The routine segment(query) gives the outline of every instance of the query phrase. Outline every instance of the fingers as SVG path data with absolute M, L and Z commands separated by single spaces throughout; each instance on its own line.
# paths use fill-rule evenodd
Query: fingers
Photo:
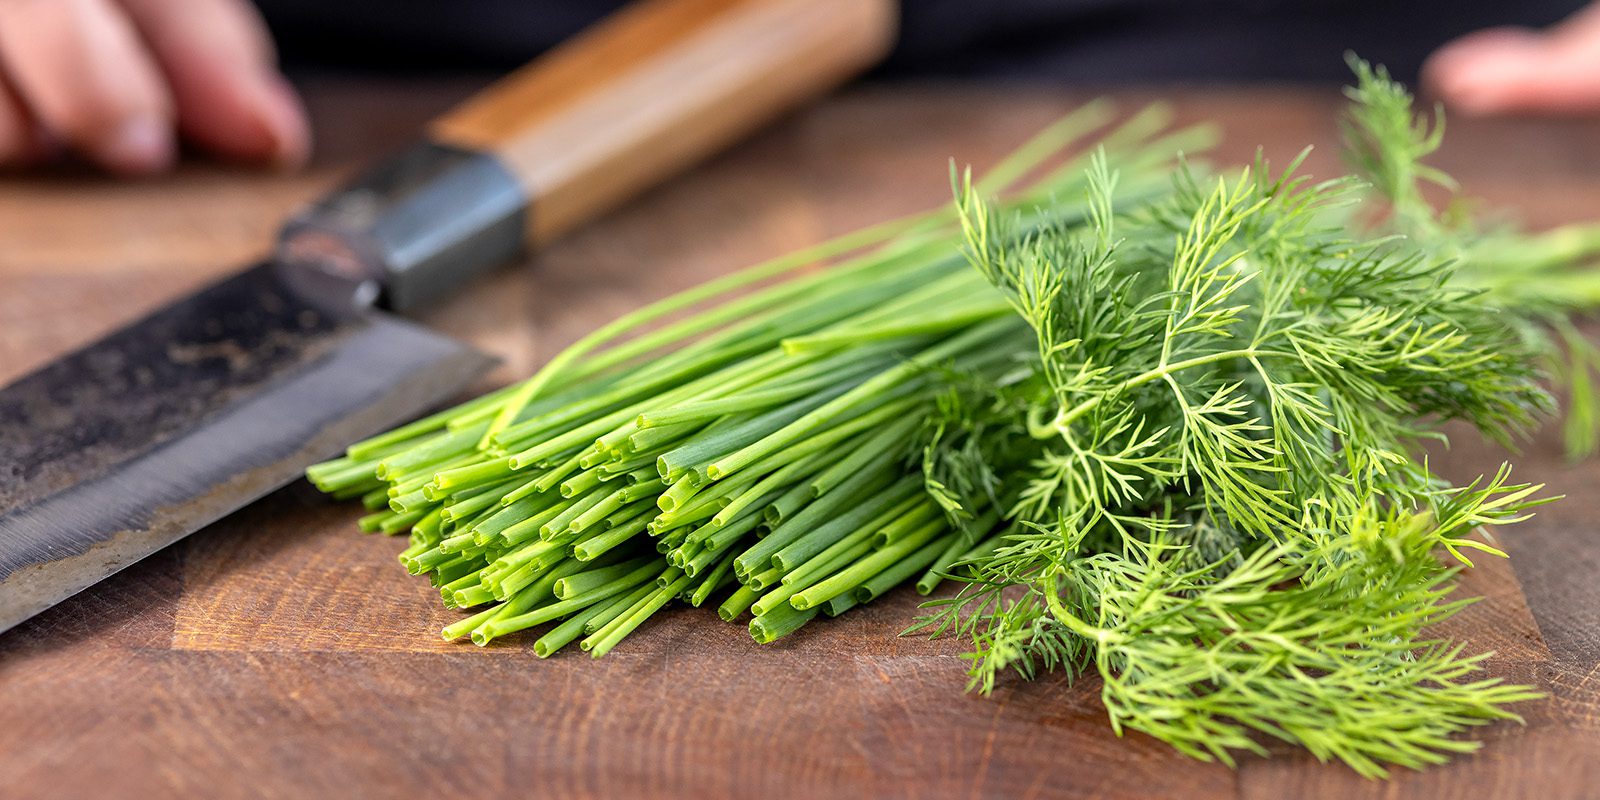
M 164 170 L 175 159 L 175 130 L 208 150 L 238 160 L 292 166 L 305 160 L 310 138 L 300 101 L 274 68 L 271 44 L 261 20 L 246 0 L 0 0 L 0 164 L 30 163 L 49 152 L 52 140 L 60 140 L 108 169 L 127 175 Z
M 161 72 L 123 11 L 109 0 L 0 0 L 0 60 L 19 100 L 39 125 L 111 171 L 127 174 L 142 174 L 162 170 L 171 164 L 176 151 L 172 130 L 172 103 Z
M 300 101 L 276 69 L 270 38 L 254 8 L 244 0 L 120 0 L 153 52 L 167 79 L 175 105 L 179 127 L 184 136 L 209 150 L 232 159 L 293 167 L 304 161 L 309 148 L 309 132 Z
M 1576 113 L 1600 111 L 1600 15 L 1593 6 L 1546 33 L 1517 29 L 1494 29 L 1478 32 L 1446 45 L 1430 57 L 1424 68 L 1423 79 L 1448 105 L 1463 112 L 1482 115 L 1517 112 Z

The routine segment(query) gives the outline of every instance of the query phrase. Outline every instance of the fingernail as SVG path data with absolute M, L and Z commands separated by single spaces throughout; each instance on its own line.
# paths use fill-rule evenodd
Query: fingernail
M 163 170 L 170 166 L 174 158 L 174 145 L 171 129 L 163 122 L 153 117 L 140 116 L 127 119 L 107 138 L 99 149 L 99 158 L 112 170 L 128 174 L 148 174 Z

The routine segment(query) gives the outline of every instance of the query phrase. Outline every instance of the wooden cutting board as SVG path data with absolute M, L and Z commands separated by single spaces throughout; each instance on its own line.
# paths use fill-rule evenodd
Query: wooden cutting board
M 0 797 L 138 796 L 287 797 L 415 795 L 461 797 L 1339 797 L 1385 796 L 1570 798 L 1600 793 L 1600 509 L 1600 465 L 1564 463 L 1553 435 L 1542 436 L 1518 459 L 1520 476 L 1571 496 L 1507 535 L 1511 563 L 1483 559 L 1464 589 L 1487 597 L 1448 626 L 1474 650 L 1495 649 L 1491 673 L 1542 687 L 1550 696 L 1520 709 L 1528 721 L 1475 731 L 1485 749 L 1451 765 L 1377 784 L 1284 747 L 1233 769 L 1187 760 L 1141 734 L 1119 739 L 1107 728 L 1095 680 L 1008 681 L 989 698 L 965 694 L 961 642 L 895 638 L 916 613 L 908 591 L 763 648 L 707 610 L 667 611 L 598 663 L 573 649 L 545 662 L 533 657 L 530 636 L 484 648 L 440 642 L 436 631 L 456 616 L 439 607 L 436 593 L 395 564 L 400 541 L 355 533 L 356 508 L 329 504 L 302 484 L 282 491 L 0 637 Z M 948 157 L 983 167 L 1086 94 L 982 87 L 859 89 L 792 119 L 532 260 L 483 280 L 423 321 L 505 357 L 497 382 L 522 374 L 591 327 L 649 300 L 755 260 L 946 199 Z M 116 185 L 88 175 L 6 179 L 0 186 L 0 380 L 7 380 L 264 251 L 276 219 L 369 154 L 399 145 L 414 126 L 470 87 L 358 84 L 311 86 L 323 161 L 304 176 L 257 176 L 198 166 L 165 180 Z M 1477 194 L 1516 208 L 1534 225 L 1600 217 L 1600 126 L 1592 123 L 1454 122 L 1441 165 Z M 1218 118 L 1228 138 L 1217 159 L 1242 162 L 1261 144 L 1278 162 L 1315 143 L 1311 172 L 1333 170 L 1336 93 L 1277 90 L 1176 94 L 1181 119 Z M 1437 460 L 1453 478 L 1493 469 L 1505 455 L 1465 437 Z M 1153 96 L 1123 94 L 1129 109 Z

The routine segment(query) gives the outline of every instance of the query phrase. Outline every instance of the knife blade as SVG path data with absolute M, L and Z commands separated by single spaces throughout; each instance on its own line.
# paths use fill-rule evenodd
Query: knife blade
M 451 397 L 494 362 L 469 347 L 387 314 L 333 311 L 309 302 L 285 285 L 275 264 L 261 264 L 189 296 L 0 390 L 0 463 L 11 466 L 0 490 L 0 594 L 0 631 L 7 628 L 292 480 L 311 462 Z
M 271 258 L 195 293 L 0 389 L 0 632 L 294 479 L 306 466 L 451 397 L 488 369 L 491 358 L 379 309 L 402 311 L 440 300 L 470 278 L 558 235 L 873 63 L 888 50 L 895 22 L 892 0 L 652 0 L 636 3 L 485 90 L 431 125 L 423 140 L 290 217 Z

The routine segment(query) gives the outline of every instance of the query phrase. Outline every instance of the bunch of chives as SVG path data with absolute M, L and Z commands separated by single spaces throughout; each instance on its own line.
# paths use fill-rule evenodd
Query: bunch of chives
M 533 648 L 543 658 L 574 642 L 598 658 L 674 599 L 698 607 L 716 596 L 723 620 L 751 613 L 750 635 L 763 644 L 793 632 L 823 612 L 835 616 L 914 578 L 919 592 L 932 592 L 949 566 L 997 543 L 998 512 L 953 522 L 924 490 L 912 453 L 942 368 L 998 375 L 1034 345 L 1031 332 L 1000 295 L 965 265 L 950 212 L 939 210 L 871 227 L 681 293 L 606 325 L 563 352 L 528 380 L 351 446 L 344 456 L 306 470 L 320 490 L 366 504 L 361 530 L 410 535 L 400 561 L 410 573 L 429 576 L 447 607 L 477 610 L 443 629 L 443 637 L 485 644 L 504 635 L 544 626 Z M 1151 107 L 1109 131 L 1099 144 L 1129 179 L 1129 193 L 1148 191 L 1173 153 L 1207 135 L 1195 129 L 1155 138 L 1166 125 L 1162 110 Z M 1110 119 L 1098 102 L 1081 108 L 1041 133 L 989 173 L 980 185 L 991 193 L 1014 185 Z M 1073 159 L 1016 192 L 1013 204 L 1040 224 L 1070 224 L 1084 216 L 1083 193 L 1081 162 Z M 722 302 L 604 349 L 599 348 L 636 329 L 719 297 Z M 734 296 L 751 285 L 830 260 L 831 266 Z

